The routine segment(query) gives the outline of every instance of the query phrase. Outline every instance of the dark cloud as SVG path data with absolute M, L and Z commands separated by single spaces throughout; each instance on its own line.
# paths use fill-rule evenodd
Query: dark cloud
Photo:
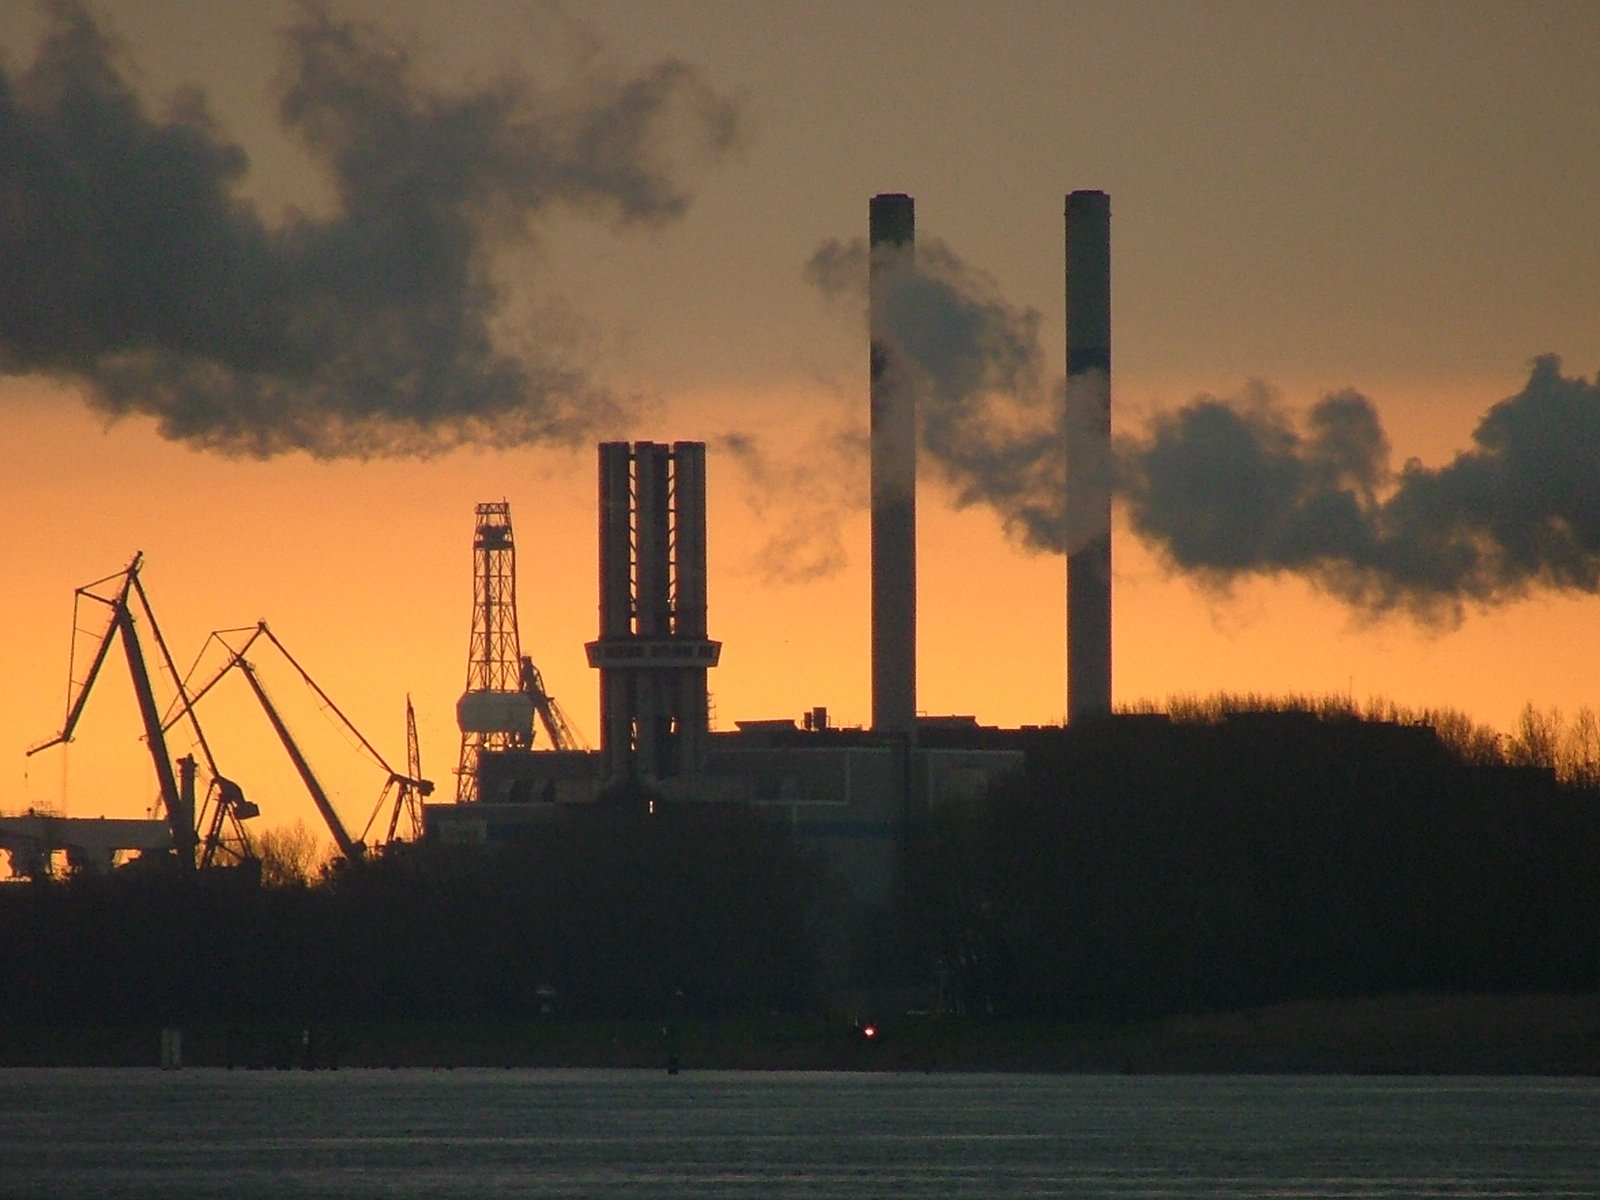
M 1247 574 L 1297 573 L 1353 606 L 1372 612 L 1403 610 L 1425 621 L 1458 621 L 1467 604 L 1499 604 L 1538 589 L 1585 592 L 1600 590 L 1600 384 L 1562 376 L 1558 357 L 1535 359 L 1525 388 L 1490 409 L 1473 433 L 1473 447 L 1437 469 L 1410 460 L 1396 472 L 1389 465 L 1389 444 L 1370 400 L 1350 391 L 1329 395 L 1315 405 L 1301 429 L 1268 393 L 1229 402 L 1205 396 L 1155 422 L 1146 437 L 1120 447 L 1124 491 L 1133 528 L 1179 569 L 1202 573 L 1221 583 Z
M 575 441 L 618 420 L 621 405 L 559 343 L 512 355 L 497 346 L 490 327 L 500 308 L 490 259 L 507 240 L 532 238 L 550 213 L 567 210 L 620 227 L 660 225 L 682 214 L 690 201 L 680 177 L 687 159 L 712 160 L 733 146 L 736 108 L 688 65 L 669 60 L 622 79 L 585 64 L 578 81 L 549 91 L 508 76 L 473 91 L 445 92 L 422 79 L 407 49 L 372 27 L 306 4 L 284 34 L 280 118 L 332 183 L 336 206 L 326 219 L 295 215 L 271 226 L 239 193 L 248 158 L 215 127 L 198 92 L 179 97 L 154 117 L 123 76 L 112 43 L 80 3 L 50 3 L 51 28 L 29 67 L 0 81 L 0 371 L 44 373 L 81 382 L 94 405 L 110 413 L 152 415 L 165 436 L 227 453 L 265 456 L 298 449 L 320 456 L 422 454 L 470 441 Z

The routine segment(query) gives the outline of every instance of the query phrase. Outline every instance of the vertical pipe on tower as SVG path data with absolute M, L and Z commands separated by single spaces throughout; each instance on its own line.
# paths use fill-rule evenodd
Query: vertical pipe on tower
M 1106 192 L 1074 191 L 1065 198 L 1065 266 L 1067 382 L 1066 395 L 1066 545 L 1068 550 L 1067 607 L 1067 710 L 1069 723 L 1110 713 L 1112 704 L 1111 643 L 1112 590 L 1110 452 L 1110 203 Z
M 640 442 L 635 445 L 636 566 L 635 605 L 636 632 L 642 637 L 659 637 L 671 634 L 669 480 L 669 447 L 664 443 Z
M 634 447 L 635 523 L 635 631 L 641 639 L 657 639 L 671 636 L 671 534 L 669 496 L 669 448 L 665 443 L 639 442 Z M 669 750 L 672 704 L 665 693 L 669 685 L 660 673 L 650 672 L 635 677 L 634 735 L 636 760 L 650 775 L 661 775 L 659 768 Z
M 912 734 L 916 715 L 916 535 L 915 502 L 917 432 L 915 394 L 908 381 L 896 369 L 896 354 L 889 326 L 889 306 L 898 275 L 909 269 L 914 249 L 914 207 L 912 197 L 902 194 L 882 194 L 872 197 L 869 208 L 869 279 L 872 615 L 872 723 L 875 730 Z
M 707 580 L 705 443 L 679 441 L 673 444 L 674 571 L 673 633 L 687 637 L 704 638 L 707 630 Z
M 631 452 L 627 442 L 606 442 L 599 446 L 599 472 L 600 636 L 605 639 L 626 636 L 631 630 Z
M 706 449 L 704 443 L 679 441 L 672 445 L 673 553 L 673 636 L 700 643 L 707 637 Z M 679 693 L 675 707 L 681 751 L 678 757 L 683 764 L 702 764 L 708 747 L 709 705 L 707 671 L 691 667 L 677 673 Z
M 599 447 L 599 498 L 600 640 L 606 642 L 628 638 L 632 631 L 632 450 L 627 442 L 607 442 Z M 602 669 L 600 676 L 601 748 L 608 779 L 626 775 L 632 757 L 632 680 L 622 673 Z

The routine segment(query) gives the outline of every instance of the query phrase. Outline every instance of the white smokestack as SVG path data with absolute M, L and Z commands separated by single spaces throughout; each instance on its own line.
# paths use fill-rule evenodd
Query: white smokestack
M 1068 526 L 1088 534 L 1069 543 L 1078 547 L 1068 555 L 1067 606 L 1067 710 L 1069 723 L 1111 712 L 1111 493 L 1104 465 L 1110 458 L 1110 198 L 1101 191 L 1074 191 L 1065 198 L 1067 374 L 1065 427 L 1067 460 L 1065 510 Z
M 869 211 L 869 290 L 871 433 L 872 679 L 872 724 L 874 729 L 912 734 L 916 715 L 916 536 L 915 496 L 917 439 L 915 390 L 897 367 L 885 306 L 896 272 L 910 266 L 914 242 L 913 198 L 899 193 L 873 196 Z

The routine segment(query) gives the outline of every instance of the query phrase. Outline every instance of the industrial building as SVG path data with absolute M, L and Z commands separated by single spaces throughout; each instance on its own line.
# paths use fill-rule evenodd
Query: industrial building
M 708 629 L 704 443 L 603 443 L 598 453 L 599 631 L 587 648 L 589 664 L 600 672 L 600 750 L 579 750 L 548 721 L 550 749 L 532 749 L 534 715 L 550 707 L 537 671 L 515 643 L 515 618 L 500 611 L 514 592 L 509 512 L 497 508 L 489 536 L 502 558 L 479 561 L 469 686 L 459 709 L 463 739 L 461 803 L 426 806 L 427 836 L 453 843 L 516 841 L 580 803 L 741 803 L 764 811 L 823 852 L 860 898 L 882 898 L 893 883 L 906 831 L 937 805 L 977 797 L 997 777 L 1022 765 L 1027 733 L 980 727 L 972 717 L 919 716 L 916 695 L 916 392 L 900 375 L 884 308 L 897 274 L 915 265 L 914 199 L 905 194 L 874 195 L 869 204 L 869 362 L 871 454 L 871 728 L 835 729 L 821 706 L 796 719 L 737 720 L 732 731 L 712 732 L 708 719 L 708 672 L 718 664 L 721 648 Z M 1103 192 L 1073 192 L 1065 202 L 1069 556 L 1066 604 L 1069 643 L 1066 673 L 1069 718 L 1076 723 L 1111 711 L 1111 579 L 1109 459 L 1110 419 L 1109 200 Z M 485 555 L 480 524 L 475 553 Z
M 906 830 L 939 804 L 970 798 L 1024 761 L 1021 735 L 980 727 L 972 717 L 926 717 L 917 704 L 916 492 L 918 437 L 917 388 L 902 364 L 887 312 L 895 288 L 915 266 L 915 208 L 911 196 L 887 192 L 869 200 L 868 354 L 871 457 L 871 727 L 836 729 L 821 706 L 796 719 L 736 721 L 732 731 L 711 730 L 708 676 L 722 653 L 708 626 L 706 448 L 703 442 L 608 442 L 598 446 L 598 630 L 585 650 L 600 678 L 599 749 L 586 746 L 520 644 L 515 537 L 507 501 L 478 504 L 473 532 L 473 609 L 465 687 L 455 709 L 461 740 L 453 802 L 420 804 L 433 786 L 420 779 L 414 751 L 404 774 L 377 759 L 398 791 L 389 825 L 391 840 L 402 812 L 420 810 L 423 837 L 445 843 L 476 844 L 515 840 L 583 805 L 735 802 L 757 808 L 824 850 L 861 896 L 882 896 L 894 877 Z M 1074 192 L 1066 198 L 1067 534 L 1068 713 L 1074 723 L 1111 712 L 1111 578 L 1109 460 L 1110 396 L 1109 200 L 1102 192 Z M 175 775 L 147 684 L 139 690 L 165 801 L 169 843 L 188 864 L 209 865 L 217 853 L 249 854 L 240 822 L 256 811 L 210 762 L 213 796 L 197 802 L 191 778 Z M 0 830 L 15 855 L 34 863 L 64 844 L 83 862 L 109 859 L 105 838 L 149 850 L 151 828 L 65 832 L 60 823 L 31 817 Z M 227 660 L 254 688 L 347 858 L 359 858 L 369 847 L 343 829 L 244 658 L 254 636 Z M 99 657 L 120 632 L 138 686 L 145 671 L 129 605 L 144 599 L 134 559 L 115 596 L 88 595 L 114 612 Z M 188 720 L 208 684 L 179 708 Z M 263 624 L 258 634 L 287 654 Z M 82 694 L 61 736 L 69 737 Z
M 76 818 L 45 810 L 30 809 L 26 813 L 0 817 L 0 850 L 8 854 L 13 874 L 33 878 L 49 875 L 49 859 L 55 851 L 65 851 L 70 869 L 104 874 L 112 869 L 118 851 L 169 852 L 174 838 L 166 820 L 144 819 Z

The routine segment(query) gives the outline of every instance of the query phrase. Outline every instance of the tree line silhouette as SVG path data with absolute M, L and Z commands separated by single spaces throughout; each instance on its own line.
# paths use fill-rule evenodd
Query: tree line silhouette
M 872 908 L 850 901 L 819 856 L 755 811 L 726 805 L 596 806 L 562 813 L 516 842 L 479 848 L 419 843 L 376 860 L 315 873 L 280 862 L 258 883 L 223 870 L 191 876 L 154 868 L 0 887 L 0 1020 L 38 1025 L 566 1016 L 615 1017 L 818 1011 L 850 989 L 898 987 L 958 1013 L 1097 1020 L 1240 1008 L 1286 1000 L 1421 991 L 1492 992 L 1594 989 L 1600 981 L 1600 791 L 1560 753 L 1571 729 L 1531 711 L 1520 733 L 1488 744 L 1471 725 L 1372 719 L 1333 702 L 1262 704 L 1246 699 L 1130 714 L 1079 728 L 1025 732 L 1026 765 L 977 801 L 939 806 L 908 829 L 899 891 L 891 904 Z
M 1600 969 L 1600 795 L 1513 747 L 1490 760 L 1476 738 L 1451 744 L 1429 726 L 1353 718 L 1340 709 L 1280 708 L 1265 710 L 1217 705 L 1177 722 L 1155 715 L 1128 717 L 1034 745 L 1024 771 L 997 787 L 982 805 L 933 813 L 910 860 L 908 924 L 943 973 L 953 1007 L 1031 1016 L 1111 1017 L 1234 1009 L 1290 1000 L 1421 991 L 1492 992 L 1593 989 Z
M 187 875 L 165 869 L 7 886 L 0 893 L 0 1017 L 29 1023 L 298 1021 L 406 1018 L 530 1017 L 546 1013 L 603 1016 L 793 1010 L 811 1004 L 815 931 L 806 923 L 816 911 L 823 873 L 780 829 L 746 811 L 685 805 L 649 814 L 631 809 L 590 810 L 540 828 L 537 835 L 505 846 L 459 847 L 419 843 L 375 861 L 326 868 L 318 878 L 263 886 L 226 870 Z

